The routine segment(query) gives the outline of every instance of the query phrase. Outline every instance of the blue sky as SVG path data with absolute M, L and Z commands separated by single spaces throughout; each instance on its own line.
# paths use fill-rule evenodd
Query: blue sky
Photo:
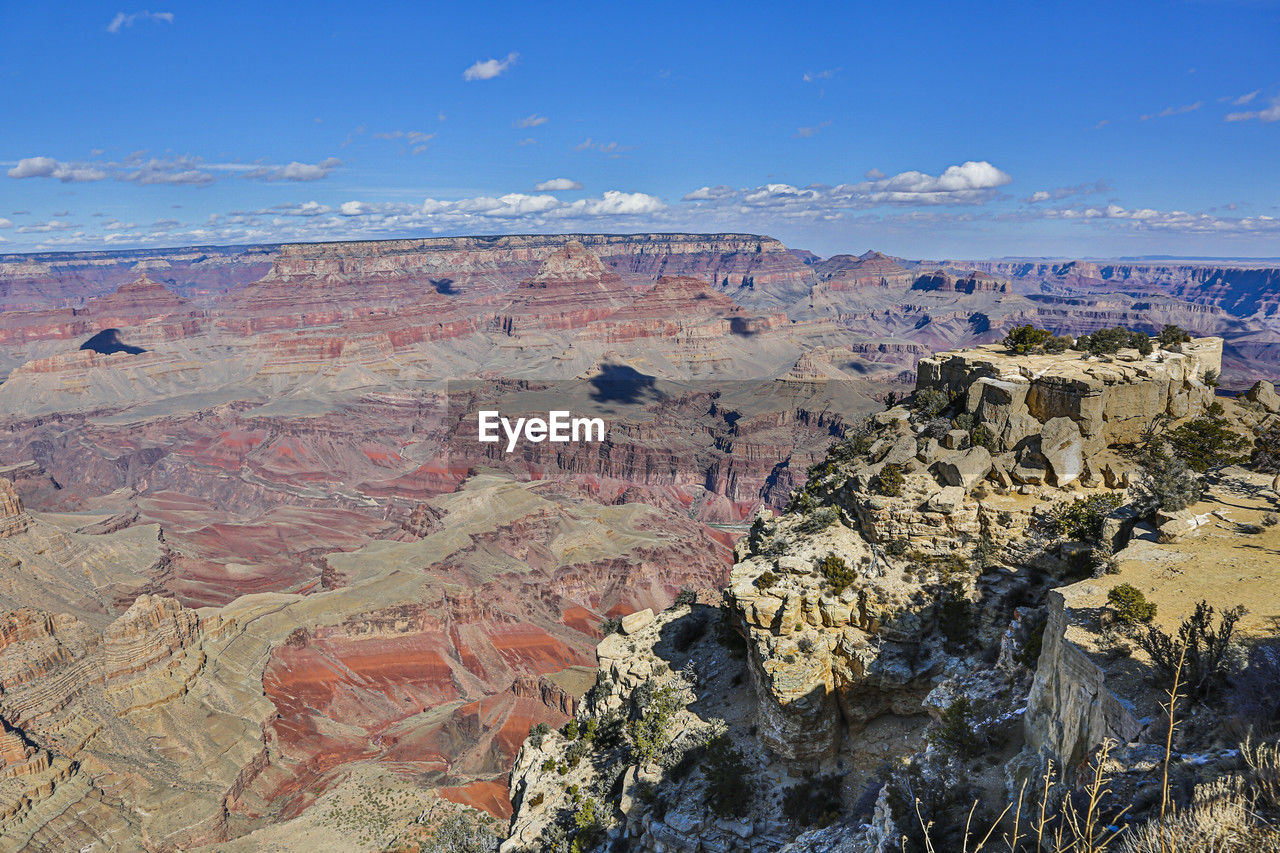
M 0 252 L 442 235 L 446 234 L 664 230 L 757 231 L 825 255 L 873 248 L 910 257 L 1190 255 L 1280 257 L 1280 2 L 1213 2 L 790 4 L 670 3 L 618 4 L 256 3 L 147 0 L 147 7 L 93 3 L 6 4 L 0 26 L 5 120 L 0 125 Z

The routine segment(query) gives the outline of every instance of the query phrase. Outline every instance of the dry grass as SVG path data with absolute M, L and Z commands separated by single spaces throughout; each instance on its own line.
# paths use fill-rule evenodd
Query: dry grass
M 1280 746 L 1274 743 L 1255 743 L 1247 737 L 1240 750 L 1249 772 L 1243 777 L 1230 775 L 1196 787 L 1193 803 L 1181 810 L 1171 803 L 1169 769 L 1174 733 L 1178 725 L 1177 706 L 1181 693 L 1185 649 L 1179 658 L 1174 680 L 1162 706 L 1167 716 L 1165 751 L 1161 774 L 1160 816 L 1132 828 L 1124 823 L 1128 807 L 1108 811 L 1104 808 L 1112 793 L 1105 768 L 1114 743 L 1105 740 L 1084 772 L 1083 786 L 1071 788 L 1051 760 L 1039 780 L 1039 790 L 1028 815 L 1027 785 L 1024 781 L 1016 801 L 1008 804 L 986 831 L 971 831 L 970 823 L 979 804 L 975 802 L 966 823 L 962 853 L 1032 853 L 1280 853 L 1280 834 L 1258 811 L 1280 812 Z M 915 812 L 925 837 L 925 853 L 943 853 L 932 840 L 933 823 L 923 820 L 918 799 Z M 1057 792 L 1066 791 L 1056 808 L 1051 806 Z M 1010 829 L 992 841 L 1002 823 Z

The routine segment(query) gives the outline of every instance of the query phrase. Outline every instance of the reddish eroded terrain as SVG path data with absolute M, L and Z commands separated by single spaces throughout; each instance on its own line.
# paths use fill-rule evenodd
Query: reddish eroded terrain
M 601 619 L 669 604 L 681 588 L 719 588 L 734 540 L 760 505 L 780 506 L 849 421 L 880 408 L 926 350 L 998 338 L 1012 321 L 1086 331 L 1120 322 L 1208 323 L 1235 335 L 1236 352 L 1267 354 L 1275 336 L 1259 319 L 1229 313 L 1241 304 L 1267 306 L 1276 283 L 1265 273 L 1223 271 L 1197 296 L 1198 273 L 980 267 L 958 263 L 918 264 L 873 253 L 820 260 L 753 235 L 584 235 L 420 240 L 0 260 L 0 474 L 15 483 L 6 543 L 39 537 L 24 555 L 65 554 L 77 616 L 40 615 L 18 600 L 8 670 L 32 699 L 4 718 L 12 725 L 55 707 L 81 713 L 64 684 L 112 687 L 129 725 L 110 713 L 104 738 L 33 724 L 21 755 L 54 774 L 92 765 L 134 780 L 128 738 L 160 738 L 174 762 L 126 789 L 110 831 L 141 840 L 137 822 L 197 810 L 203 817 L 163 832 L 204 844 L 301 811 L 355 766 L 372 761 L 458 801 L 506 815 L 505 774 L 531 724 L 563 722 L 578 698 L 563 675 L 590 669 Z M 610 434 L 603 444 L 526 444 L 514 451 L 474 442 L 475 408 L 527 413 L 558 407 L 608 409 Z M 109 635 L 151 680 L 96 679 L 100 630 L 137 602 L 147 603 Z M 208 745 L 187 752 L 194 720 L 214 719 Z M 91 809 L 74 835 L 81 844 L 100 839 Z M 168 788 L 184 791 L 180 809 L 147 799 Z M 108 331 L 112 352 L 79 349 Z M 76 561 L 83 552 L 101 575 L 89 580 Z M 180 707 L 184 731 L 166 722 Z

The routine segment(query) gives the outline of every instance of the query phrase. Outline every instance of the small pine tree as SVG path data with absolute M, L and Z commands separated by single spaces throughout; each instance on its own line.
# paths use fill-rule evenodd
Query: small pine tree
M 1125 583 L 1112 588 L 1108 593 L 1108 602 L 1115 611 L 1120 621 L 1128 625 L 1143 623 L 1149 623 L 1156 615 L 1157 607 L 1154 603 L 1148 602 L 1141 590 L 1131 584 Z

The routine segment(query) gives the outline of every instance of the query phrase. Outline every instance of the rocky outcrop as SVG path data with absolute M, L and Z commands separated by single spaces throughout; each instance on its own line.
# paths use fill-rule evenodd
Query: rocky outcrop
M 0 478 L 0 539 L 16 535 L 27 530 L 30 524 L 30 518 L 23 509 L 21 500 L 8 479 Z
M 1056 355 L 1013 356 L 1000 345 L 986 345 L 921 360 L 916 392 L 932 391 L 962 398 L 963 411 L 988 430 L 997 465 L 1023 483 L 1048 482 L 1059 486 L 1080 480 L 1099 480 L 1103 472 L 1097 455 L 1109 446 L 1137 442 L 1153 419 L 1164 416 L 1177 419 L 1197 416 L 1213 399 L 1213 388 L 1205 382 L 1206 376 L 1215 377 L 1221 368 L 1222 340 L 1206 337 L 1183 345 L 1181 352 L 1159 351 L 1145 358 L 1132 349 L 1105 360 L 1071 351 Z
M 1143 727 L 1118 695 L 1112 691 L 1102 668 L 1068 637 L 1072 619 L 1063 590 L 1049 591 L 1047 602 L 1047 621 L 1044 629 L 1042 650 L 1036 666 L 1025 717 L 1027 744 L 1034 750 L 1046 749 L 1067 767 L 1078 766 L 1103 739 L 1111 738 L 1122 745 L 1135 740 Z
M 195 612 L 185 608 L 175 599 L 141 594 L 128 610 L 107 628 L 103 635 L 104 677 L 107 697 L 122 715 L 139 708 L 152 707 L 184 693 L 194 681 L 206 659 L 197 647 L 202 639 L 201 621 Z

